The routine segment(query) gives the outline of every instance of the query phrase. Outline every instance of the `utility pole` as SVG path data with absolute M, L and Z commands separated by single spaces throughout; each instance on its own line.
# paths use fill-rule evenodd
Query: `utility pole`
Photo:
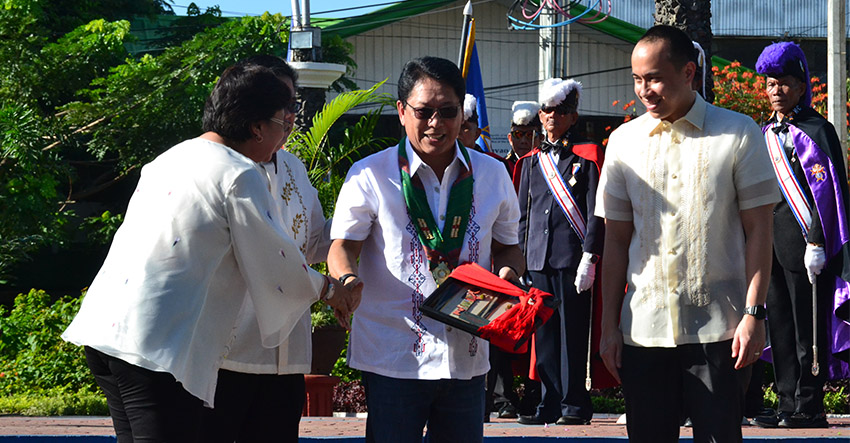
M 828 58 L 827 65 L 828 119 L 834 126 L 841 144 L 842 152 L 846 153 L 848 132 L 847 128 L 846 105 L 847 98 L 846 87 L 847 74 L 846 67 L 846 39 L 845 20 L 846 0 L 828 0 L 827 16 L 828 20 Z M 845 169 L 847 168 L 847 160 L 846 155 L 842 155 Z
M 543 81 L 555 76 L 555 68 L 554 64 L 555 56 L 555 28 L 549 27 L 544 27 L 539 30 L 539 60 L 538 77 L 540 81 L 538 85 L 538 90 L 542 89 Z M 554 11 L 548 8 L 540 14 L 540 25 L 546 26 L 554 24 Z
M 317 27 L 312 27 L 310 21 L 310 9 L 309 0 L 296 0 L 292 0 L 292 18 L 293 24 L 289 39 L 292 52 L 292 58 L 289 63 L 299 74 L 298 86 L 296 94 L 296 98 L 302 103 L 302 108 L 296 116 L 295 123 L 296 129 L 300 132 L 304 132 L 312 126 L 312 120 L 315 115 L 325 104 L 326 92 L 331 83 L 345 73 L 346 69 L 345 65 L 322 63 L 321 38 L 321 29 Z

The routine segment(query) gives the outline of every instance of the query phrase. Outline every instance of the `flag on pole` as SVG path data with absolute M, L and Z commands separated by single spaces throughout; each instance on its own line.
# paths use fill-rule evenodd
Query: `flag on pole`
M 492 152 L 489 122 L 487 115 L 483 84 L 475 40 L 475 22 L 474 18 L 470 20 L 470 24 L 464 39 L 466 43 L 463 54 L 461 70 L 466 82 L 466 92 L 476 97 L 477 103 L 478 125 L 482 132 L 480 138 L 475 142 L 486 152 Z

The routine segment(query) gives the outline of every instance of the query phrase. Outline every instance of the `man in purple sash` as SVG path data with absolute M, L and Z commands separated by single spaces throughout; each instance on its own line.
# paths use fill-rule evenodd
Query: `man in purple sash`
M 774 112 L 763 129 L 778 183 L 784 198 L 774 208 L 774 251 L 772 272 L 767 302 L 769 332 L 779 400 L 779 407 L 776 416 L 756 417 L 755 424 L 764 427 L 813 428 L 828 426 L 823 405 L 824 380 L 849 377 L 847 361 L 850 347 L 850 325 L 848 321 L 850 285 L 850 258 L 847 207 L 847 178 L 838 137 L 833 126 L 811 107 L 811 88 L 806 58 L 799 46 L 790 42 L 780 42 L 766 47 L 757 61 L 756 70 L 767 77 L 767 93 Z

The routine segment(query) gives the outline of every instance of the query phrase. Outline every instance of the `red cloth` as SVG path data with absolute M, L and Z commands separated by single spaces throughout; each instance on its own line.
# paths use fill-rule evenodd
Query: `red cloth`
M 509 282 L 498 277 L 477 264 L 473 263 L 468 263 L 459 266 L 451 273 L 450 277 L 476 286 L 519 298 L 520 302 L 486 325 L 478 329 L 480 336 L 495 345 L 509 352 L 522 353 L 527 350 L 527 344 L 534 330 L 550 318 L 553 313 L 552 309 L 544 304 L 544 299 L 553 295 L 532 287 L 527 293 Z
M 590 360 L 591 366 L 591 383 L 593 389 L 604 389 L 620 385 L 607 369 L 602 360 L 600 354 L 601 322 L 602 305 L 601 288 L 601 264 L 597 263 L 597 277 L 594 282 L 593 288 L 593 292 L 592 309 L 591 350 Z M 533 380 L 539 380 L 536 369 L 536 355 L 534 345 L 532 341 L 532 350 L 530 358 L 529 374 L 529 378 Z

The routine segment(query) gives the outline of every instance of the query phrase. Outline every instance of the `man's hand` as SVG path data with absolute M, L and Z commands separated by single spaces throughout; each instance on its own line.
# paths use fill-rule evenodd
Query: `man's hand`
M 623 339 L 622 332 L 617 328 L 607 328 L 602 331 L 600 342 L 600 355 L 607 369 L 619 384 L 621 382 L 619 374 L 619 369 L 621 366 L 621 359 L 623 344 Z
M 732 352 L 731 356 L 736 359 L 735 369 L 741 369 L 753 363 L 759 359 L 762 353 L 766 341 L 764 320 L 758 320 L 751 315 L 744 315 L 735 332 L 732 344 Z
M 506 245 L 492 239 L 491 248 L 491 253 L 493 260 L 493 267 L 494 273 L 498 272 L 499 277 L 505 280 L 518 281 L 519 277 L 525 272 L 525 259 L 518 245 Z
M 595 263 L 592 263 L 594 256 L 592 253 L 587 252 L 583 252 L 582 257 L 577 269 L 575 284 L 576 288 L 579 293 L 587 290 L 592 286 L 595 279 L 596 267 Z
M 499 271 L 499 277 L 504 280 L 516 282 L 519 281 L 519 277 L 516 272 L 512 267 L 508 266 L 503 266 Z
M 341 326 L 350 331 L 350 316 L 359 305 L 362 293 L 363 283 L 359 279 L 351 279 L 347 285 L 343 285 L 342 283 L 335 279 L 328 277 L 330 284 L 334 284 L 334 293 L 332 297 L 324 300 L 326 304 L 333 308 L 334 314 Z

